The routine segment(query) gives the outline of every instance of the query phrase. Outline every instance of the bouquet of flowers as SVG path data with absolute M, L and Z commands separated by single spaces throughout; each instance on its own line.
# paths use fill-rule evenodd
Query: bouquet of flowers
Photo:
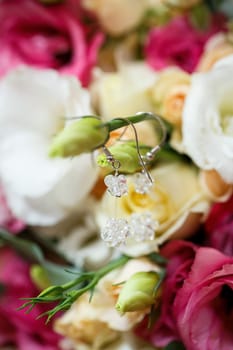
M 28 350 L 233 350 L 233 62 L 233 1 L 226 0 L 1 0 L 0 5 L 0 315 L 0 349 Z

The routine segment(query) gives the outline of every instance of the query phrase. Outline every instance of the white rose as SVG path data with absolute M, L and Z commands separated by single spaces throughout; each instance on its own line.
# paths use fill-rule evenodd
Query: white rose
M 183 141 L 186 152 L 200 168 L 207 170 L 213 169 L 217 171 L 224 180 L 228 183 L 233 183 L 233 61 L 230 55 L 226 60 L 224 60 L 210 71 L 205 73 L 201 73 L 193 75 L 191 86 L 185 102 L 183 113 Z
M 64 219 L 76 211 L 82 200 L 86 197 L 96 180 L 96 171 L 92 165 L 90 155 L 85 154 L 73 159 L 48 159 L 48 149 L 53 137 L 64 125 L 66 116 L 79 116 L 91 113 L 89 94 L 83 89 L 75 78 L 60 76 L 57 72 L 50 70 L 39 70 L 23 67 L 13 71 L 0 81 L 0 177 L 3 183 L 8 203 L 14 214 L 29 224 L 42 226 L 54 224 Z

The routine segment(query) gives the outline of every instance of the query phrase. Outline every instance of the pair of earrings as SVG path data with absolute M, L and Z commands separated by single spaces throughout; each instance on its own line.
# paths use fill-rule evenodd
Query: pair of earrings
M 151 213 L 147 212 L 141 213 L 133 213 L 128 220 L 121 218 L 109 218 L 106 223 L 101 232 L 101 237 L 110 247 L 116 247 L 125 244 L 128 238 L 132 238 L 138 242 L 153 240 L 155 232 L 158 226 L 158 222 L 153 219 Z M 105 177 L 104 181 L 107 187 L 108 192 L 114 197 L 119 198 L 127 194 L 128 190 L 127 179 L 125 175 L 119 173 L 120 165 L 121 165 L 119 161 L 115 159 L 108 149 L 104 146 L 104 152 L 108 161 L 116 173 L 114 175 L 110 174 Z M 142 172 L 135 174 L 134 179 L 135 192 L 142 194 L 148 193 L 153 185 L 153 181 L 149 173 L 146 168 L 144 161 L 140 157 L 142 168 Z M 159 150 L 156 147 L 156 152 Z
M 127 221 L 125 218 L 109 218 L 101 231 L 101 237 L 110 247 L 117 247 L 125 244 L 128 239 L 132 238 L 136 241 L 141 242 L 155 239 L 154 238 L 155 232 L 159 225 L 159 223 L 153 219 L 151 212 L 143 212 L 141 213 L 133 213 Z M 151 113 L 147 113 L 150 119 L 156 119 L 159 123 L 162 133 L 162 137 L 161 142 L 149 151 L 144 158 L 140 154 L 138 137 L 136 129 L 132 122 L 128 119 L 122 119 L 133 128 L 139 160 L 142 170 L 140 173 L 135 174 L 134 181 L 135 191 L 141 194 L 145 194 L 149 192 L 153 184 L 153 180 L 150 175 L 147 169 L 147 163 L 152 161 L 159 150 L 165 141 L 166 137 L 166 128 L 160 118 Z M 119 198 L 128 193 L 127 178 L 122 174 L 119 175 L 119 170 L 121 165 L 119 161 L 115 159 L 109 150 L 104 145 L 103 150 L 106 156 L 107 160 L 112 166 L 115 173 L 114 175 L 107 175 L 104 180 L 108 191 L 112 196 Z
M 104 182 L 107 187 L 108 192 L 113 196 L 116 197 L 120 197 L 128 193 L 128 189 L 127 180 L 126 176 L 122 174 L 118 176 L 118 173 L 115 173 L 115 175 L 107 175 L 104 180 Z M 140 173 L 136 173 L 134 177 L 134 180 L 135 192 L 142 194 L 144 194 L 148 193 L 153 183 L 148 177 L 146 173 L 142 172 Z

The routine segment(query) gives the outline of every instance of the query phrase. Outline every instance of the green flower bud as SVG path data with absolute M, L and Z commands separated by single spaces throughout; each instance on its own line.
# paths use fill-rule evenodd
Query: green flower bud
M 127 173 L 134 173 L 140 169 L 141 168 L 140 161 L 135 141 L 126 141 L 121 143 L 117 143 L 109 148 L 109 150 L 115 159 L 120 162 L 121 166 L 120 167 L 120 172 Z M 108 171 L 112 171 L 112 167 L 110 163 L 108 161 L 105 154 L 100 154 L 97 158 L 97 164 L 101 167 L 105 167 Z M 144 155 L 150 150 L 150 147 L 142 145 L 139 145 L 140 154 L 143 156 Z
M 30 274 L 31 278 L 34 283 L 38 288 L 38 289 L 42 290 L 50 286 L 51 284 L 51 283 L 48 277 L 47 273 L 43 267 L 39 265 L 32 265 L 32 266 L 30 269 Z
M 99 147 L 105 143 L 109 136 L 108 128 L 102 127 L 102 121 L 94 117 L 83 117 L 74 122 L 67 125 L 54 139 L 50 147 L 49 153 L 50 157 L 66 157 L 75 156 L 79 155 L 83 153 L 88 153 Z
M 139 272 L 134 274 L 124 285 L 119 295 L 115 308 L 121 313 L 136 311 L 142 310 L 148 307 L 154 303 L 156 297 L 155 288 L 159 280 L 159 275 L 155 272 L 152 271 L 148 272 Z

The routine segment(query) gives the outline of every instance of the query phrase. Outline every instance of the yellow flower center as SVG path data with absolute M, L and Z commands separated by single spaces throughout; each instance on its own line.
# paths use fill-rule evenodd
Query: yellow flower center
M 225 97 L 220 106 L 220 113 L 221 127 L 224 134 L 229 136 L 233 136 L 233 113 L 232 96 L 232 92 L 231 94 Z
M 129 186 L 129 192 L 127 196 L 123 196 L 120 200 L 120 204 L 124 213 L 128 215 L 135 213 L 146 211 L 151 212 L 155 220 L 158 220 L 160 224 L 161 224 L 170 218 L 172 214 L 175 210 L 174 206 L 169 195 L 161 185 L 157 181 L 148 194 L 142 194 L 136 193 L 132 185 Z

